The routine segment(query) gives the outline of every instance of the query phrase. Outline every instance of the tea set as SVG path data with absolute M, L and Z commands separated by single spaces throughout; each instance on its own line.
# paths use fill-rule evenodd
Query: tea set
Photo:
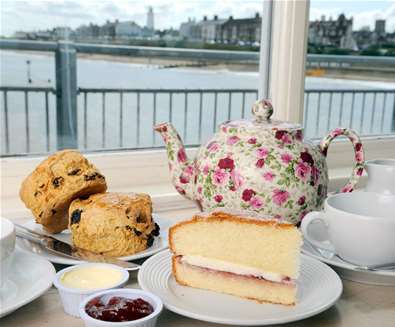
M 378 159 L 365 162 L 363 146 L 359 137 L 354 131 L 346 128 L 337 128 L 332 131 L 317 145 L 303 138 L 303 128 L 299 125 L 270 119 L 274 111 L 272 104 L 267 100 L 256 101 L 252 108 L 253 120 L 227 121 L 221 124 L 214 137 L 198 150 L 196 158 L 192 160 L 187 158 L 181 138 L 171 123 L 163 123 L 155 126 L 155 130 L 160 133 L 166 145 L 170 172 L 173 184 L 178 192 L 189 199 L 195 201 L 201 210 L 210 210 L 222 207 L 237 211 L 246 210 L 288 221 L 294 224 L 300 224 L 306 241 L 318 249 L 339 257 L 343 260 L 357 266 L 394 266 L 395 259 L 395 159 Z M 353 144 L 355 161 L 351 176 L 346 185 L 336 194 L 328 194 L 328 168 L 326 162 L 328 146 L 338 136 L 346 136 Z M 315 222 L 322 222 L 326 228 L 329 240 L 318 240 L 309 234 L 309 226 Z M 365 166 L 368 173 L 368 181 L 365 189 L 352 192 L 363 173 Z
M 222 122 L 212 139 L 199 149 L 195 160 L 188 159 L 181 138 L 171 123 L 162 123 L 153 128 L 161 134 L 166 145 L 171 179 L 177 191 L 188 199 L 195 201 L 200 210 L 208 211 L 220 208 L 237 211 L 246 211 L 299 225 L 305 241 L 304 253 L 337 267 L 346 269 L 345 278 L 367 282 L 371 280 L 350 275 L 349 271 L 367 271 L 377 275 L 373 283 L 395 285 L 395 159 L 378 159 L 365 162 L 362 142 L 355 132 L 346 128 L 335 128 L 318 145 L 304 139 L 301 125 L 271 119 L 274 109 L 269 100 L 256 101 L 252 108 L 253 119 Z M 328 148 L 334 139 L 342 136 L 348 138 L 353 145 L 355 161 L 351 176 L 344 187 L 336 193 L 328 194 L 328 170 L 326 159 Z M 19 260 L 28 264 L 28 258 L 22 257 L 24 252 L 15 249 L 15 227 L 12 222 L 2 218 L 0 241 L 1 289 L 7 288 L 13 272 L 13 265 Z M 31 262 L 33 279 L 36 275 L 47 276 L 37 292 L 29 296 L 32 300 L 47 290 L 52 284 L 52 280 L 61 277 L 64 272 L 59 272 L 56 277 L 52 264 L 41 258 L 41 262 Z M 162 307 L 160 300 L 146 297 L 156 310 L 151 323 L 154 325 Z M 365 189 L 354 190 L 365 168 L 368 174 L 368 180 Z M 24 303 L 19 304 L 0 312 L 0 316 L 8 313 Z M 79 316 L 81 308 L 74 306 L 72 315 Z M 389 278 L 381 282 L 377 279 L 383 276 Z M 91 318 L 85 316 L 88 326 Z M 112 293 L 103 289 L 103 294 Z

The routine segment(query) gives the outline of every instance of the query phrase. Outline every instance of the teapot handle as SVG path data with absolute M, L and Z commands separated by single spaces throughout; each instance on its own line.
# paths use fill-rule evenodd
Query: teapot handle
M 339 136 L 346 136 L 351 142 L 353 146 L 355 155 L 355 164 L 353 169 L 352 174 L 346 185 L 339 192 L 352 192 L 355 186 L 363 172 L 364 166 L 364 153 L 361 141 L 359 137 L 353 130 L 346 128 L 336 128 L 329 133 L 320 143 L 319 147 L 323 155 L 326 157 L 328 148 L 333 139 Z

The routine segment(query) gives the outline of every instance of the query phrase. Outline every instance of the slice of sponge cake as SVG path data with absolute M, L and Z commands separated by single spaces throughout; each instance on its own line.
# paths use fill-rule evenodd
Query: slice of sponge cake
M 300 232 L 291 224 L 279 222 L 275 220 L 257 218 L 219 212 L 215 212 L 207 215 L 196 215 L 190 220 L 182 222 L 170 228 L 169 237 L 170 247 L 173 253 L 173 273 L 178 283 L 193 287 L 206 289 L 252 299 L 262 302 L 268 302 L 284 304 L 294 304 L 296 300 L 296 280 L 299 274 L 299 256 L 302 240 Z

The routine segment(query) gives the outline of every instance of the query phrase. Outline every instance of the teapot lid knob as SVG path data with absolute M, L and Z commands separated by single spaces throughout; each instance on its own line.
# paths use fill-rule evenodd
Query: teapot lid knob
M 273 113 L 273 107 L 270 101 L 266 99 L 261 99 L 263 100 L 256 101 L 252 107 L 252 113 L 255 118 L 255 122 L 261 123 L 265 121 L 268 122 Z

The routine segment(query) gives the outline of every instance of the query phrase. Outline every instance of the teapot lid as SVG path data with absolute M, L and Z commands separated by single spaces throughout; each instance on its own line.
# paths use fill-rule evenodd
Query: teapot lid
M 262 130 L 262 129 L 294 131 L 303 129 L 301 128 L 303 127 L 299 124 L 276 120 L 272 120 L 271 117 L 273 113 L 273 107 L 270 101 L 265 99 L 254 102 L 252 109 L 253 120 L 248 119 L 224 122 L 220 126 L 221 129 L 230 127 L 235 128 L 240 131 L 251 131 L 252 134 L 257 129 Z

